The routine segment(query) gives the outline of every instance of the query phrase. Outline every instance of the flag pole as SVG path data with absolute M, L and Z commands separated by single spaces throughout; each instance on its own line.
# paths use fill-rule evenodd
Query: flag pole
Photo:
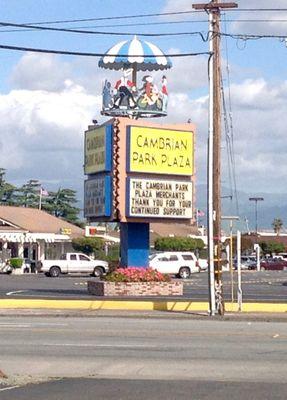
M 39 210 L 41 210 L 42 204 L 42 187 L 40 187 L 40 191 L 39 202 Z

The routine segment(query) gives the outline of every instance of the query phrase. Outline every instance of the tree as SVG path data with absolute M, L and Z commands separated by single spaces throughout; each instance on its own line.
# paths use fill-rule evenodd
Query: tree
M 16 187 L 9 183 L 5 181 L 5 177 L 6 171 L 4 168 L 0 168 L 0 204 L 9 205 L 14 205 L 15 203 L 15 195 Z
M 242 235 L 241 238 L 241 249 L 242 253 L 248 253 L 253 250 L 254 246 L 253 242 L 252 241 L 249 236 L 250 235 Z M 233 251 L 236 251 L 237 247 L 237 237 L 235 236 L 233 236 L 232 241 L 232 245 Z M 230 244 L 230 239 L 226 239 L 226 240 L 224 243 L 225 247 L 226 246 Z
M 15 205 L 34 208 L 38 208 L 39 206 L 41 185 L 39 181 L 35 179 L 30 179 L 29 181 L 15 191 Z
M 98 252 L 98 253 L 103 251 L 104 249 L 104 243 L 103 239 L 95 237 L 79 237 L 81 238 L 76 238 L 72 240 L 72 245 L 75 250 L 84 253 L 88 255 Z
M 71 189 L 60 189 L 56 192 L 49 192 L 49 196 L 45 198 L 43 202 L 42 209 L 43 209 L 57 217 L 62 218 L 69 222 L 74 223 L 79 223 L 78 217 L 79 209 L 75 205 L 77 202 L 76 195 L 76 191 Z
M 159 251 L 191 251 L 200 250 L 204 248 L 204 243 L 201 239 L 197 239 L 185 237 L 164 237 L 156 239 L 155 244 L 155 249 Z
M 273 254 L 273 253 L 277 254 L 285 251 L 285 247 L 284 243 L 272 241 L 268 242 L 263 242 L 259 243 L 260 246 L 264 255 L 269 254 Z
M 279 236 L 281 230 L 283 226 L 283 221 L 279 218 L 275 218 L 272 223 L 273 228 L 275 233 Z

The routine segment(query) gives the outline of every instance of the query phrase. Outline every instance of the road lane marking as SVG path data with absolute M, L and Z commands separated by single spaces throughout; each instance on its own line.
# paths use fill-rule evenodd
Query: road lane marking
M 53 326 L 51 327 L 57 326 L 61 327 L 64 326 L 68 326 L 68 324 L 62 323 L 40 323 L 34 322 L 32 323 L 25 324 L 15 323 L 0 323 L 0 328 L 28 328 L 39 327 L 43 326 L 44 327 L 48 327 Z
M 82 348 L 80 347 L 87 348 L 110 348 L 115 349 L 120 348 L 118 349 L 125 348 L 137 348 L 141 349 L 152 348 L 157 348 L 160 346 L 156 345 L 148 345 L 126 344 L 94 344 L 82 343 L 84 344 L 76 343 L 37 343 L 37 347 L 75 347 Z M 25 343 L 25 346 L 35 346 L 35 343 Z M 15 346 L 21 346 L 22 343 L 13 342 Z M 2 343 L 0 343 L 0 347 L 6 347 L 7 345 L 8 344 Z
M 2 388 L 1 387 L 0 392 L 10 390 L 17 388 L 19 388 L 18 384 L 17 386 L 12 386 L 4 388 Z
M 11 296 L 11 295 L 20 293 L 27 292 L 27 290 L 19 290 L 17 291 L 13 291 L 6 293 L 7 296 Z

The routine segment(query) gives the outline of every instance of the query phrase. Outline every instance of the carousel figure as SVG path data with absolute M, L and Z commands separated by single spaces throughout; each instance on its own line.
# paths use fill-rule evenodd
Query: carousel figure
M 164 75 L 161 82 L 161 89 L 159 90 L 151 75 L 145 75 L 142 79 L 142 85 L 139 89 L 137 86 L 137 75 L 138 71 L 155 71 L 168 69 L 172 67 L 170 59 L 164 55 L 162 51 L 152 43 L 140 40 L 135 36 L 131 41 L 122 41 L 111 48 L 99 61 L 99 67 L 114 70 L 123 71 L 119 80 L 113 85 L 106 79 L 103 89 L 103 105 L 102 114 L 110 116 L 126 116 L 131 118 L 156 117 L 167 116 L 167 103 L 168 97 L 166 76 Z

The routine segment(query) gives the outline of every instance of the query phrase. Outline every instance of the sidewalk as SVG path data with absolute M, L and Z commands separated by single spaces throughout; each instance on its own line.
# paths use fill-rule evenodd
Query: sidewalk
M 146 311 L 111 310 L 73 310 L 39 309 L 0 309 L 0 318 L 11 317 L 20 317 L 35 318 L 40 317 L 63 318 L 100 318 L 111 317 L 120 318 L 155 319 L 200 319 L 218 321 L 238 321 L 255 322 L 259 321 L 264 322 L 287 322 L 287 313 L 232 313 L 226 312 L 223 317 L 217 315 L 213 317 L 210 317 L 207 312 L 192 312 Z

